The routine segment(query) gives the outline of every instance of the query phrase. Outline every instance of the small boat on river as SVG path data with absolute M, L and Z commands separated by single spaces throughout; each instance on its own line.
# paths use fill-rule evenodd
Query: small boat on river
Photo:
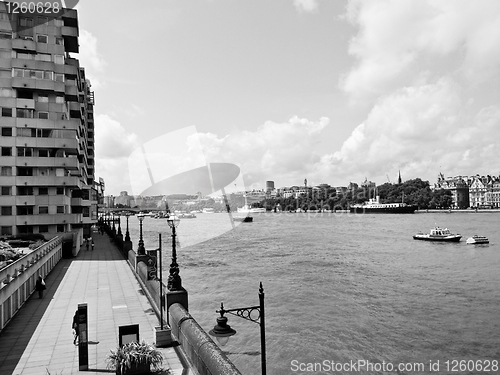
M 451 242 L 459 242 L 462 237 L 460 234 L 452 234 L 449 229 L 445 228 L 436 227 L 432 229 L 431 228 L 430 233 L 426 234 L 420 232 L 413 236 L 413 239 L 418 240 L 432 241 Z
M 474 235 L 474 236 L 468 238 L 466 241 L 467 244 L 489 244 L 489 240 L 487 237 L 478 235 Z

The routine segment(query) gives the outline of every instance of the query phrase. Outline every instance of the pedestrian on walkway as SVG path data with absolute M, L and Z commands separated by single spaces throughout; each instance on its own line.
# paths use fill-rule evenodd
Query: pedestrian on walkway
M 94 250 L 94 246 L 95 246 L 93 238 L 91 240 L 91 246 L 92 252 Z
M 39 298 L 40 300 L 43 296 L 43 292 L 46 288 L 45 282 L 42 277 L 43 276 L 39 275 L 35 285 L 35 290 L 38 291 Z
M 90 239 L 86 238 L 86 250 L 89 251 L 89 240 Z
M 74 338 L 73 344 L 76 345 L 78 344 L 76 343 L 79 338 L 79 334 L 78 319 L 78 310 L 77 310 L 74 315 L 72 325 L 72 327 Z

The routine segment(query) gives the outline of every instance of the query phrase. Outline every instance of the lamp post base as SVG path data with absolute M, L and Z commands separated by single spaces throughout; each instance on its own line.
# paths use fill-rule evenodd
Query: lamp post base
M 172 338 L 171 332 L 171 328 L 165 325 L 164 326 L 162 330 L 160 326 L 154 327 L 155 346 L 160 348 L 173 346 L 175 342 Z

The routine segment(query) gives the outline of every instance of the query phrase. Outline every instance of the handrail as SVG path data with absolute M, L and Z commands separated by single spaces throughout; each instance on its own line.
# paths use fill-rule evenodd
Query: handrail
M 7 284 L 10 280 L 7 279 L 18 277 L 17 276 L 33 265 L 45 255 L 60 244 L 62 243 L 62 237 L 58 236 L 53 238 L 46 242 L 41 245 L 30 253 L 13 262 L 0 270 L 0 290 L 3 284 Z

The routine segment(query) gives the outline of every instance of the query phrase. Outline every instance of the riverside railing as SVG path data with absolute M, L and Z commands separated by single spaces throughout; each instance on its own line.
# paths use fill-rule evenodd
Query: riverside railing
M 168 290 L 165 284 L 160 285 L 159 280 L 150 278 L 147 262 L 149 255 L 137 255 L 130 241 L 124 241 L 108 224 L 103 222 L 104 230 L 111 238 L 113 242 L 123 255 L 126 260 L 159 319 L 163 316 L 167 318 L 169 324 L 174 345 L 179 345 L 180 352 L 200 375 L 241 375 L 241 373 L 212 339 L 187 311 L 187 291 L 186 295 L 186 307 L 179 303 L 168 304 Z M 163 289 L 162 296 L 167 303 L 160 303 L 159 288 Z M 163 311 L 160 313 L 160 305 L 163 305 Z M 148 254 L 152 251 L 145 251 Z
M 55 237 L 40 246 L 28 254 L 0 270 L 0 332 L 23 305 L 34 291 L 36 280 L 40 274 L 44 279 L 59 261 L 62 257 L 62 237 Z

